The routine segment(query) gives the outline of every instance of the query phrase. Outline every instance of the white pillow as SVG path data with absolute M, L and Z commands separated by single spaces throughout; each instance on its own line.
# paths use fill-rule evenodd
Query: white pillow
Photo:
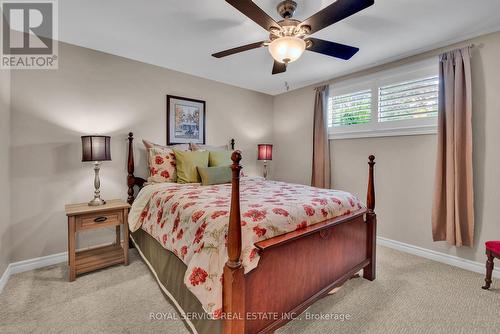
M 147 150 L 152 149 L 150 148 L 157 147 L 163 149 L 172 149 L 174 148 L 181 151 L 186 151 L 190 150 L 189 144 L 179 144 L 167 146 L 162 145 L 151 142 L 144 139 L 142 141 L 146 149 Z
M 229 149 L 229 145 L 216 146 L 210 145 L 204 145 L 200 144 L 190 143 L 189 146 L 190 150 L 193 151 L 228 151 Z

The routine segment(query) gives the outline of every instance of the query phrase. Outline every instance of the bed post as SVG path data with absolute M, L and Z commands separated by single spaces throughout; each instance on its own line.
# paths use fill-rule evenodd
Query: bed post
M 231 150 L 234 150 L 235 148 L 235 140 L 233 137 L 230 141 Z
M 128 138 L 128 156 L 127 169 L 128 173 L 127 180 L 128 192 L 128 196 L 127 203 L 132 204 L 134 200 L 134 188 L 135 184 L 134 173 L 134 168 L 135 162 L 134 164 L 133 147 L 133 133 L 129 131 Z
M 363 277 L 371 281 L 375 279 L 376 275 L 376 229 L 377 221 L 375 211 L 375 195 L 374 174 L 375 156 L 370 154 L 368 163 L 369 165 L 369 173 L 367 195 L 367 211 L 366 215 L 367 231 L 367 256 L 370 262 L 363 270 Z
M 228 259 L 224 267 L 223 286 L 223 311 L 225 315 L 223 326 L 223 334 L 235 334 L 244 333 L 245 329 L 245 295 L 244 272 L 241 262 L 241 250 L 242 246 L 241 235 L 240 198 L 239 183 L 240 173 L 241 167 L 240 163 L 241 159 L 241 151 L 236 151 L 232 153 L 231 158 L 233 162 L 231 166 L 232 172 L 232 187 L 229 223 L 227 239 Z

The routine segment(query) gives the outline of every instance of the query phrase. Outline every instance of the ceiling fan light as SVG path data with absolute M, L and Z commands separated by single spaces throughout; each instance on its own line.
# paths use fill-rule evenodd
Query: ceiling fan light
M 303 39 L 295 37 L 288 36 L 275 39 L 269 44 L 268 48 L 270 53 L 275 60 L 281 63 L 290 63 L 300 58 L 306 47 L 306 43 Z

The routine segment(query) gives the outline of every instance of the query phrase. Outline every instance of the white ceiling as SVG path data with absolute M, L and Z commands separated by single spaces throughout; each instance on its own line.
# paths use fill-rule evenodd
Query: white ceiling
M 500 0 L 375 0 L 375 5 L 336 24 L 322 30 L 312 36 L 359 47 L 361 51 L 347 62 L 307 51 L 299 60 L 289 65 L 288 71 L 283 74 L 271 75 L 273 59 L 265 48 L 258 49 L 219 59 L 209 56 L 214 52 L 266 39 L 266 31 L 222 0 L 65 0 L 59 2 L 59 40 L 206 78 L 274 95 L 285 91 L 285 80 L 294 89 L 342 75 L 364 68 L 479 35 L 483 33 L 500 30 Z M 296 0 L 299 6 L 294 18 L 303 20 L 334 1 L 331 0 Z M 280 19 L 275 9 L 278 0 L 254 0 L 257 4 L 275 19 Z

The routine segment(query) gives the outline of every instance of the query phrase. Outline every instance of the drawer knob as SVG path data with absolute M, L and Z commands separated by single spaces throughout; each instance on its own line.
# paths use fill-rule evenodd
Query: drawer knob
M 94 219 L 94 222 L 97 223 L 101 223 L 105 222 L 108 218 L 106 217 L 98 217 Z

